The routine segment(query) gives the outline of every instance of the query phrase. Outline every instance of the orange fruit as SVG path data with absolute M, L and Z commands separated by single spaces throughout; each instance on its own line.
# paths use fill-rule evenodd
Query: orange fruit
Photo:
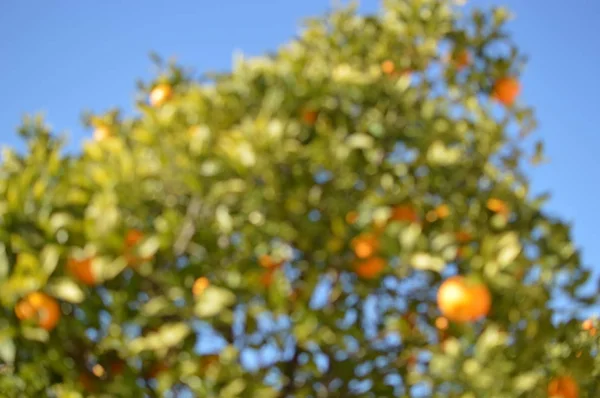
M 457 231 L 455 235 L 456 241 L 459 243 L 468 243 L 472 238 L 471 234 L 465 231 Z
M 358 212 L 354 211 L 351 211 L 347 213 L 345 219 L 347 223 L 351 225 L 356 223 L 356 220 L 357 222 L 359 216 Z
M 449 324 L 448 319 L 447 319 L 444 317 L 438 317 L 437 319 L 436 317 L 435 324 L 436 328 L 440 330 L 445 330 L 448 328 Z
M 196 279 L 193 285 L 192 289 L 193 295 L 197 297 L 201 295 L 206 289 L 210 284 L 209 280 L 205 277 L 201 277 Z
M 438 218 L 443 219 L 447 218 L 450 214 L 450 210 L 448 205 L 444 204 L 441 205 L 435 208 L 435 211 L 438 217 Z
M 387 75 L 392 75 L 395 70 L 395 66 L 392 60 L 385 60 L 381 65 L 382 72 Z
M 521 90 L 520 83 L 515 78 L 511 77 L 504 77 L 496 81 L 493 87 L 492 93 L 492 97 L 504 105 L 511 106 L 515 101 Z
M 426 217 L 425 217 L 428 222 L 434 222 L 439 219 L 443 219 L 447 218 L 450 214 L 450 209 L 448 205 L 444 204 L 442 204 L 431 210 L 426 213 Z
M 92 368 L 92 372 L 96 377 L 100 377 L 99 378 L 104 376 L 106 372 L 103 366 L 99 364 L 95 364 Z
M 476 320 L 486 315 L 490 312 L 491 308 L 491 295 L 486 285 L 480 284 L 474 284 L 471 288 L 470 294 L 471 294 L 473 300 L 472 307 L 472 320 Z
M 48 331 L 49 331 L 55 328 L 61 316 L 59 303 L 53 297 L 41 292 L 31 292 L 15 306 L 15 313 L 20 320 L 36 319 L 39 326 Z
M 461 276 L 454 276 L 445 280 L 441 285 L 437 294 L 437 300 L 438 306 L 443 316 L 452 321 L 460 322 L 474 321 L 488 314 L 491 307 L 491 296 L 486 286 L 482 284 L 471 283 Z
M 267 255 L 262 255 L 259 259 L 259 264 L 263 267 L 268 269 L 279 268 L 283 263 L 283 261 L 275 261 L 271 256 Z
M 496 213 L 507 215 L 509 213 L 509 209 L 507 203 L 499 199 L 495 198 L 490 198 L 486 203 L 486 207 L 490 210 Z
M 370 257 L 375 254 L 375 253 L 379 247 L 379 243 L 377 239 L 374 235 L 370 234 L 361 234 L 352 240 L 351 245 L 353 250 L 358 258 L 364 259 Z
M 125 244 L 127 248 L 131 248 L 138 244 L 143 238 L 143 234 L 140 230 L 134 229 L 132 229 L 127 232 L 125 239 Z
M 96 128 L 93 133 L 93 136 L 96 141 L 102 141 L 107 139 L 111 137 L 112 135 L 111 130 L 106 126 L 101 125 Z
M 23 320 L 31 319 L 32 318 L 36 315 L 36 311 L 34 307 L 26 300 L 20 300 L 15 306 L 15 313 L 18 319 Z
M 92 259 L 88 258 L 80 260 L 74 258 L 70 258 L 67 263 L 67 267 L 69 271 L 76 279 L 85 284 L 89 286 L 95 285 L 97 282 L 97 278 L 93 272 L 92 265 Z
M 594 326 L 593 321 L 590 319 L 586 319 L 582 324 L 582 328 L 584 331 L 588 331 L 591 336 L 595 336 L 597 332 L 597 330 Z
M 465 49 L 464 49 L 460 51 L 459 51 L 454 54 L 453 61 L 456 68 L 460 70 L 470 65 L 471 61 L 471 55 L 469 51 Z
M 272 283 L 274 278 L 274 274 L 275 268 L 272 268 L 267 270 L 261 275 L 259 283 L 264 287 L 269 287 Z
M 551 380 L 548 386 L 548 398 L 579 398 L 579 388 L 577 383 L 572 377 L 568 376 L 559 376 Z
M 150 98 L 150 104 L 155 107 L 159 107 L 165 103 L 171 98 L 173 94 L 173 90 L 170 85 L 165 83 L 161 83 L 156 86 L 151 90 L 149 100 Z
M 318 117 L 318 112 L 316 111 L 307 109 L 302 112 L 302 121 L 306 124 L 311 126 L 315 124 Z
M 129 266 L 134 266 L 138 265 L 142 261 L 149 261 L 153 257 L 148 257 L 142 258 L 135 255 L 131 253 L 132 251 L 144 237 L 144 233 L 137 229 L 132 229 L 127 232 L 125 239 L 125 257 Z
M 418 216 L 415 210 L 411 206 L 407 205 L 400 205 L 393 208 L 391 213 L 390 220 L 396 221 L 409 222 L 418 222 Z
M 355 271 L 358 276 L 365 279 L 373 279 L 379 276 L 384 269 L 386 265 L 385 259 L 378 257 L 374 257 L 358 263 L 355 266 Z

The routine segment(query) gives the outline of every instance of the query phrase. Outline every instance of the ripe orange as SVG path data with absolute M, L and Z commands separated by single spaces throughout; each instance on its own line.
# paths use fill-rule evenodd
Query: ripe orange
M 448 319 L 447 319 L 444 317 L 437 317 L 435 321 L 435 325 L 438 330 L 442 330 L 442 331 L 447 329 L 449 325 Z
M 507 106 L 511 106 L 515 101 L 521 90 L 520 83 L 515 78 L 511 77 L 504 77 L 496 81 L 493 88 L 492 92 L 492 96 L 494 99 Z
M 559 376 L 552 379 L 548 386 L 548 398 L 579 398 L 579 388 L 577 383 L 572 377 L 568 376 Z
M 385 60 L 381 65 L 382 72 L 387 75 L 392 75 L 395 70 L 395 66 L 392 60 Z
M 198 297 L 207 289 L 210 284 L 209 280 L 205 277 L 201 277 L 196 279 L 193 285 L 192 290 L 194 296 Z
M 307 109 L 302 112 L 302 121 L 306 124 L 311 126 L 315 124 L 318 117 L 318 112 L 314 110 Z
M 93 272 L 92 265 L 92 258 L 88 258 L 80 260 L 74 258 L 70 258 L 67 263 L 67 267 L 69 271 L 76 279 L 85 284 L 89 286 L 95 285 L 97 282 L 97 278 Z
M 355 265 L 355 271 L 358 276 L 365 279 L 373 279 L 379 276 L 384 269 L 386 265 L 385 259 L 378 257 L 373 257 L 361 262 L 360 262 Z
M 426 220 L 429 222 L 434 222 L 439 219 L 443 219 L 447 218 L 450 214 L 450 210 L 448 205 L 444 204 L 438 206 L 434 209 L 427 212 L 426 216 Z
M 269 269 L 279 268 L 282 265 L 284 261 L 275 261 L 271 256 L 267 255 L 262 255 L 259 259 L 259 264 L 263 267 Z
M 24 300 L 19 301 L 15 306 L 15 313 L 18 319 L 23 320 L 31 319 L 32 318 L 36 315 L 36 311 L 34 307 L 30 304 L 28 300 L 22 299 Z
M 460 322 L 474 321 L 488 314 L 491 307 L 491 296 L 486 286 L 482 284 L 471 283 L 461 276 L 454 276 L 445 280 L 441 285 L 438 291 L 437 298 L 438 306 L 442 314 L 451 321 Z
M 480 284 L 474 284 L 471 288 L 470 294 L 473 300 L 472 305 L 472 316 L 471 320 L 476 320 L 486 315 L 490 312 L 491 308 L 491 295 L 486 285 Z
M 359 215 L 357 211 L 351 211 L 346 214 L 346 222 L 351 225 L 356 223 L 356 222 L 358 219 Z
M 392 210 L 391 217 L 390 215 L 390 220 L 396 221 L 409 222 L 418 222 L 418 216 L 415 210 L 411 206 L 407 205 L 401 205 L 395 206 Z
M 457 231 L 455 235 L 456 241 L 459 243 L 468 243 L 472 238 L 471 234 L 465 231 Z
M 470 65 L 471 61 L 471 55 L 469 51 L 465 49 L 455 53 L 453 59 L 454 64 L 456 68 L 460 70 Z
M 22 299 L 15 307 L 16 316 L 21 320 L 36 319 L 39 326 L 48 331 L 54 329 L 58 322 L 61 316 L 59 303 L 54 298 L 42 292 L 32 292 Z
M 375 253 L 379 247 L 379 243 L 377 239 L 374 235 L 370 234 L 361 234 L 352 240 L 351 245 L 357 257 L 363 259 L 370 257 L 375 254 Z
M 151 90 L 150 95 L 150 104 L 155 107 L 159 107 L 165 103 L 171 98 L 173 94 L 173 90 L 170 85 L 165 83 L 161 83 L 156 86 Z
M 435 208 L 435 211 L 438 217 L 438 218 L 443 219 L 447 218 L 450 214 L 450 210 L 448 205 L 444 204 L 442 204 Z
M 134 266 L 138 265 L 142 261 L 147 261 L 151 259 L 151 257 L 142 258 L 132 254 L 133 250 L 144 237 L 144 233 L 137 229 L 132 229 L 127 232 L 125 239 L 125 257 L 129 266 Z
M 101 141 L 106 140 L 106 139 L 111 137 L 112 135 L 111 131 L 107 126 L 101 125 L 96 128 L 93 133 L 93 136 L 96 141 Z
M 509 209 L 507 204 L 503 201 L 499 199 L 495 198 L 490 198 L 486 203 L 486 207 L 493 212 L 501 214 L 506 215 L 509 213 Z
M 269 287 L 272 283 L 274 278 L 274 274 L 275 268 L 272 268 L 267 270 L 261 275 L 259 283 L 264 287 Z
M 135 229 L 130 229 L 127 233 L 125 240 L 125 244 L 127 248 L 131 248 L 138 244 L 143 237 L 143 233 L 139 230 Z
M 595 336 L 597 332 L 597 330 L 594 326 L 594 324 L 592 320 L 590 319 L 586 319 L 582 324 L 582 328 L 584 331 L 588 331 L 591 336 Z

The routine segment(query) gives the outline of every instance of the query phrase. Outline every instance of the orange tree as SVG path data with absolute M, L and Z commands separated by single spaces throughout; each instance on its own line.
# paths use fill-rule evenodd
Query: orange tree
M 579 289 L 590 279 L 570 238 L 569 226 L 542 209 L 543 198 L 531 195 L 522 162 L 531 154 L 539 161 L 542 151 L 529 151 L 524 139 L 534 126 L 532 113 L 518 98 L 523 58 L 504 30 L 508 14 L 503 8 L 466 13 L 443 0 L 388 0 L 378 15 L 360 15 L 351 7 L 308 22 L 302 34 L 271 56 L 237 60 L 231 73 L 208 75 L 199 80 L 175 65 L 164 65 L 157 80 L 140 88 L 144 96 L 135 115 L 126 118 L 117 110 L 84 118 L 94 132 L 79 153 L 65 155 L 62 142 L 37 119 L 26 120 L 19 132 L 27 144 L 26 152 L 4 151 L 0 174 L 0 392 L 7 397 L 153 396 L 250 397 L 400 396 L 471 397 L 599 397 L 596 321 L 581 322 L 576 311 L 594 303 Z

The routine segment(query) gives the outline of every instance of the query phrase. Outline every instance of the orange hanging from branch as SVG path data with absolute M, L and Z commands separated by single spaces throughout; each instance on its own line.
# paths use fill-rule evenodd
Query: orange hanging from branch
M 361 234 L 352 240 L 351 245 L 354 252 L 357 257 L 363 259 L 367 258 L 375 254 L 379 247 L 379 242 L 376 236 L 369 234 Z
M 377 257 L 373 257 L 363 261 L 359 262 L 355 264 L 355 271 L 358 276 L 365 279 L 373 279 L 378 277 L 382 273 L 386 266 L 386 262 L 383 258 Z
M 570 376 L 559 376 L 552 379 L 548 386 L 548 390 L 547 390 L 549 398 L 579 398 L 579 389 L 578 385 L 574 379 Z
M 504 105 L 509 106 L 513 105 L 516 99 L 520 93 L 521 89 L 520 83 L 514 78 L 510 77 L 504 77 L 495 82 L 492 92 L 492 97 L 496 100 Z
M 15 315 L 21 320 L 35 319 L 40 327 L 48 331 L 49 331 L 55 328 L 61 316 L 60 307 L 56 299 L 42 292 L 32 292 L 20 301 L 15 307 Z

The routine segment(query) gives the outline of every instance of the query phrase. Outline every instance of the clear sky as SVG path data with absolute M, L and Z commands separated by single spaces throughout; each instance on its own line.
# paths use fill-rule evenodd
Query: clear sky
M 186 0 L 172 1 L 144 0 L 66 1 L 0 0 L 0 85 L 4 93 L 0 98 L 0 144 L 16 145 L 15 129 L 24 113 L 45 111 L 52 128 L 70 133 L 72 147 L 76 147 L 89 132 L 84 130 L 79 123 L 81 111 L 87 108 L 99 113 L 115 105 L 129 111 L 132 107 L 136 80 L 152 78 L 154 70 L 147 54 L 152 50 L 165 57 L 175 56 L 179 63 L 199 71 L 228 69 L 235 49 L 254 56 L 275 49 L 296 33 L 301 18 L 325 12 L 330 7 L 330 0 Z M 600 271 L 600 249 L 598 229 L 600 225 L 599 180 L 595 173 L 600 171 L 600 162 L 593 160 L 600 148 L 599 124 L 600 110 L 600 27 L 600 1 L 596 0 L 469 0 L 469 5 L 507 5 L 518 16 L 510 25 L 516 41 L 531 59 L 523 81 L 523 99 L 536 107 L 540 126 L 535 135 L 544 139 L 551 163 L 531 172 L 536 191 L 550 190 L 554 195 L 548 208 L 574 223 L 576 243 L 583 248 L 585 262 Z M 377 0 L 364 0 L 361 8 L 365 11 L 377 9 Z

